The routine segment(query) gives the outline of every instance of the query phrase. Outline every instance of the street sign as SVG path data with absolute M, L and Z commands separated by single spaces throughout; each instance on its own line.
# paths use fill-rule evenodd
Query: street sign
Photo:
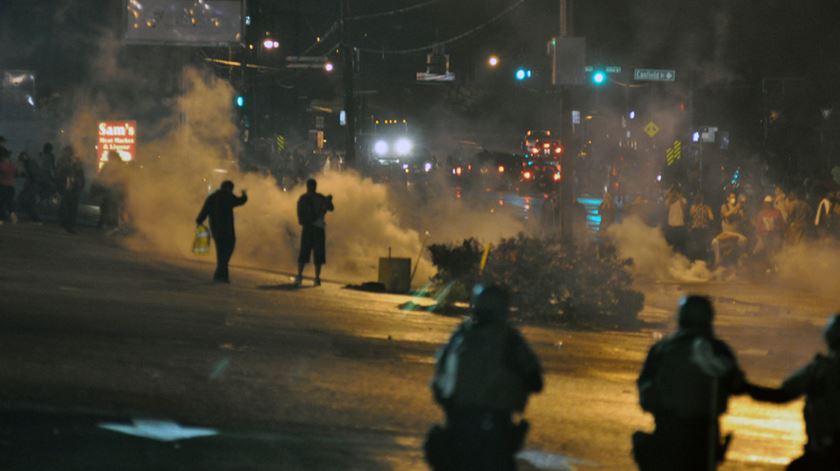
M 660 131 L 660 127 L 654 122 L 650 121 L 643 129 L 646 134 L 651 138 L 655 137 Z
M 680 140 L 676 140 L 671 147 L 666 150 L 666 162 L 667 166 L 671 166 L 682 158 L 682 144 Z
M 622 73 L 622 67 L 620 66 L 611 65 L 603 67 L 604 72 L 609 74 Z M 584 71 L 590 73 L 595 71 L 596 67 L 591 65 L 584 66 Z
M 672 69 L 634 69 L 634 80 L 639 81 L 649 81 L 668 82 L 672 82 L 676 80 L 676 71 Z
M 327 56 L 287 56 L 285 61 L 292 63 L 292 62 L 297 63 L 318 63 L 323 64 L 327 62 Z
M 443 74 L 437 74 L 425 72 L 417 72 L 416 75 L 416 80 L 423 82 L 455 82 L 455 73 L 447 72 Z

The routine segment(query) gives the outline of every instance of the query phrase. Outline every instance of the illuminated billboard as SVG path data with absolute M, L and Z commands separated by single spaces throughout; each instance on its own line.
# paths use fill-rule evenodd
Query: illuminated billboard
M 98 123 L 98 130 L 97 152 L 100 170 L 108 160 L 112 151 L 116 152 L 122 161 L 127 162 L 133 161 L 136 155 L 136 121 L 102 121 Z
M 129 44 L 203 46 L 228 46 L 240 43 L 242 38 L 244 4 L 242 0 L 127 0 L 125 4 L 125 30 L 124 41 Z

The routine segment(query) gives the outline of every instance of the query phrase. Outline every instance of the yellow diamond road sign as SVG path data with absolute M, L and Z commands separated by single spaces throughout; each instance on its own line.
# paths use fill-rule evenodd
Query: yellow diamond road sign
M 658 125 L 655 122 L 651 121 L 644 127 L 644 131 L 649 137 L 653 138 L 659 133 L 660 129 Z

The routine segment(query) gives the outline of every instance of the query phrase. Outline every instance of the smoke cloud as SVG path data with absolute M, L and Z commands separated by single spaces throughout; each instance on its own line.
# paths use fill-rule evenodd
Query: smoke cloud
M 126 186 L 126 207 L 136 232 L 126 242 L 133 249 L 180 257 L 189 256 L 196 217 L 205 197 L 224 180 L 234 180 L 237 192 L 247 188 L 250 202 L 235 211 L 238 244 L 232 263 L 291 272 L 296 267 L 299 231 L 296 214 L 296 199 L 305 191 L 302 186 L 283 191 L 272 176 L 239 171 L 239 131 L 234 121 L 234 90 L 228 82 L 199 69 L 187 66 L 176 78 L 146 78 L 127 64 L 122 51 L 111 37 L 102 44 L 101 55 L 92 64 L 95 78 L 75 96 L 73 116 L 66 125 L 67 137 L 93 174 L 97 162 L 93 151 L 96 122 L 103 119 L 138 119 L 140 137 L 137 162 L 115 176 Z M 488 240 L 516 234 L 523 227 L 511 216 L 492 214 L 454 198 L 454 192 L 441 180 L 425 199 L 396 187 L 378 184 L 353 172 L 329 172 L 316 175 L 321 193 L 333 195 L 336 211 L 327 216 L 328 256 L 327 277 L 354 282 L 376 279 L 378 258 L 389 255 L 414 259 L 423 252 L 423 231 L 431 232 L 427 242 L 449 242 L 473 236 Z M 435 272 L 425 259 L 420 265 L 415 282 L 422 283 Z M 117 91 L 131 89 L 130 95 L 114 96 Z M 169 94 L 163 90 L 177 82 L 176 90 Z
M 684 256 L 680 254 L 675 254 L 665 240 L 661 229 L 649 226 L 636 217 L 623 219 L 623 223 L 610 226 L 606 233 L 616 244 L 622 257 L 633 259 L 634 264 L 632 270 L 636 277 L 642 279 L 651 279 L 657 281 L 674 280 L 684 282 L 703 282 L 712 280 L 714 275 L 703 261 L 691 262 Z
M 840 267 L 840 242 L 829 240 L 824 240 L 798 244 L 794 246 L 785 248 L 776 258 L 776 266 L 778 270 L 778 281 L 786 286 L 799 291 L 833 300 L 837 304 L 828 307 L 834 309 L 840 308 L 840 299 L 837 286 L 838 267 Z

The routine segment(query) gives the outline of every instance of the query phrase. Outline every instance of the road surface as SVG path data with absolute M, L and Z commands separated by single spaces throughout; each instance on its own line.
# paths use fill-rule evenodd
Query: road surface
M 0 458 L 3 469 L 306 469 L 423 470 L 421 443 L 427 429 L 442 418 L 427 389 L 435 352 L 460 319 L 397 308 L 410 297 L 356 292 L 330 282 L 319 288 L 291 289 L 287 274 L 234 267 L 232 286 L 211 284 L 211 260 L 173 260 L 128 250 L 89 229 L 74 237 L 52 226 L 0 225 L 0 415 Z M 649 345 L 672 329 L 672 311 L 686 290 L 714 294 L 719 311 L 717 332 L 737 349 L 742 365 L 756 382 L 775 383 L 822 348 L 820 327 L 837 302 L 793 293 L 776 286 L 718 283 L 701 285 L 653 284 L 643 286 L 647 297 L 642 330 L 630 332 L 596 332 L 532 326 L 523 330 L 538 352 L 547 372 L 545 392 L 532 400 L 526 415 L 533 425 L 522 469 L 631 469 L 630 436 L 634 430 L 651 428 L 653 421 L 639 410 L 634 381 Z M 777 470 L 798 452 L 804 439 L 800 402 L 782 407 L 760 405 L 738 398 L 725 421 L 725 429 L 736 434 L 725 470 Z M 212 430 L 212 436 L 167 442 L 135 437 L 101 427 L 127 428 L 151 419 Z

